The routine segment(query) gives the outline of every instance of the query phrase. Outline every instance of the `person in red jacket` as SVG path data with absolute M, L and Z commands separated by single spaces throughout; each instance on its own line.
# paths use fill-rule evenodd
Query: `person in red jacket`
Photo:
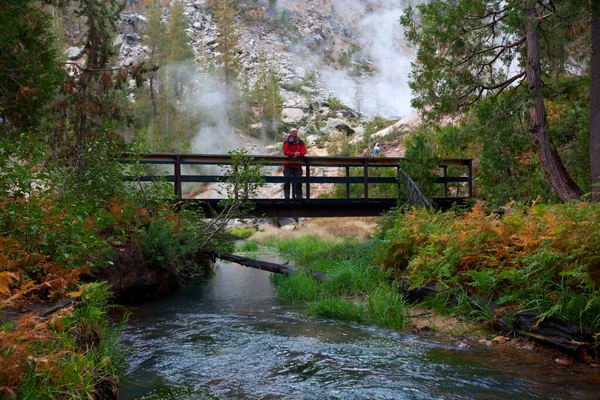
M 283 154 L 292 158 L 303 157 L 306 153 L 306 148 L 304 143 L 298 136 L 298 132 L 297 128 L 292 128 L 283 145 Z M 293 162 L 283 163 L 284 170 L 283 171 L 284 177 L 302 177 L 302 164 Z M 293 188 L 292 193 L 294 199 L 302 199 L 302 182 L 293 183 Z M 283 187 L 285 199 L 290 199 L 290 182 L 285 182 Z

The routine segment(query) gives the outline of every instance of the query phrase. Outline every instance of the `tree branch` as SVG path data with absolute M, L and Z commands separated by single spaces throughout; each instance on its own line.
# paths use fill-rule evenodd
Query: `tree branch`
M 488 63 L 484 64 L 485 65 L 492 63 L 507 49 L 513 48 L 518 46 L 524 43 L 527 37 L 523 36 L 518 41 L 509 44 L 505 44 L 499 45 L 486 49 L 479 51 L 474 52 L 470 54 L 467 58 L 461 61 L 459 65 L 463 65 L 475 57 L 479 55 L 485 54 L 496 50 L 501 49 L 496 55 L 492 61 Z

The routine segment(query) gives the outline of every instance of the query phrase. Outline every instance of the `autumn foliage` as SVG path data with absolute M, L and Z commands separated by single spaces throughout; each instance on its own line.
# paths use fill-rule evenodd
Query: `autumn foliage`
M 479 204 L 468 213 L 448 212 L 443 214 L 420 210 L 388 217 L 380 234 L 383 241 L 381 247 L 381 261 L 383 268 L 399 277 L 407 278 L 413 287 L 434 283 L 440 288 L 463 290 L 521 310 L 533 310 L 563 319 L 579 321 L 597 331 L 600 327 L 600 297 L 597 292 L 600 281 L 600 204 L 579 202 L 557 205 L 534 205 L 529 207 L 511 204 L 506 207 L 504 215 L 486 212 Z

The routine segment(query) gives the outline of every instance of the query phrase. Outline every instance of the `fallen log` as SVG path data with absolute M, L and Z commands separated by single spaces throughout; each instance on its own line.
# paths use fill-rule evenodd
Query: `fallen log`
M 220 259 L 229 261 L 248 267 L 284 275 L 288 275 L 300 272 L 307 272 L 314 278 L 321 281 L 327 279 L 327 275 L 316 271 L 301 269 L 295 266 L 264 261 L 254 259 L 223 252 L 207 249 L 200 249 L 201 253 L 209 257 L 213 260 Z
M 0 309 L 0 323 L 15 322 L 23 316 L 30 313 L 35 315 L 39 320 L 45 320 L 53 314 L 81 300 L 79 296 L 75 298 L 70 298 L 64 299 L 53 305 L 49 305 L 38 303 L 26 303 L 19 309 Z
M 518 312 L 505 307 L 501 307 L 491 300 L 467 293 L 466 294 L 483 305 L 487 306 L 494 316 L 494 327 L 503 330 L 515 333 L 555 347 L 565 352 L 581 354 L 594 347 L 595 343 L 593 336 L 587 328 L 575 322 L 559 320 L 552 318 L 541 319 L 542 314 L 537 312 L 523 311 Z M 437 286 L 433 283 L 419 288 L 411 289 L 407 280 L 397 282 L 397 288 L 412 300 L 421 300 L 428 296 L 435 296 L 438 292 Z M 451 297 L 449 302 L 456 301 L 456 297 Z
M 540 321 L 540 313 L 534 312 L 520 312 L 515 315 L 513 322 L 514 329 L 525 335 L 529 336 L 537 340 L 557 347 L 570 352 L 579 352 L 583 348 L 591 348 L 594 344 L 594 340 L 589 330 L 575 322 L 567 321 L 563 321 L 551 318 L 545 319 Z

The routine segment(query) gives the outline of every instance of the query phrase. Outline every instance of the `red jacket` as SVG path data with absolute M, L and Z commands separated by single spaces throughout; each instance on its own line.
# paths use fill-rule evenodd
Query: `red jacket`
M 296 142 L 291 140 L 289 134 L 284 142 L 283 147 L 283 154 L 289 157 L 294 157 L 295 152 L 299 152 L 300 156 L 304 156 L 306 153 L 306 148 L 304 143 L 299 137 Z M 283 167 L 296 168 L 302 168 L 302 164 L 294 163 L 286 163 L 282 163 Z

